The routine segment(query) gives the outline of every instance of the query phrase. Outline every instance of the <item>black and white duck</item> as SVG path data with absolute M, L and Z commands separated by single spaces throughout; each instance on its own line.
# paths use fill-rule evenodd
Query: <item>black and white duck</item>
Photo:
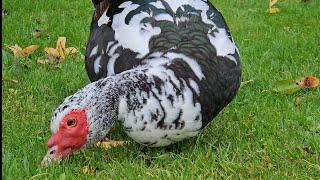
M 64 102 L 56 109 L 51 124 L 52 137 L 48 141 L 49 150 L 43 161 L 44 165 L 53 159 L 58 160 L 66 157 L 76 150 L 104 139 L 115 122 L 120 121 L 129 137 L 140 144 L 152 147 L 166 146 L 184 139 L 195 136 L 225 107 L 230 103 L 235 96 L 239 88 L 241 80 L 241 68 L 239 52 L 226 23 L 220 12 L 208 0 L 93 0 L 95 11 L 92 18 L 91 29 L 86 52 L 85 64 L 88 75 L 92 82 L 74 94 L 66 98 Z

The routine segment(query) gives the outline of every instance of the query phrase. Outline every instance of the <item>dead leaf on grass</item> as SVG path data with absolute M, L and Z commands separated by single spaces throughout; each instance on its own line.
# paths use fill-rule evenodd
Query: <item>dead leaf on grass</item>
M 301 78 L 296 81 L 296 84 L 303 88 L 315 88 L 319 86 L 319 79 L 315 77 L 311 76 L 306 77 L 302 78 Z
M 47 57 L 58 60 L 63 60 L 70 54 L 72 54 L 78 52 L 76 48 L 72 47 L 70 47 L 66 48 L 66 37 L 59 37 L 56 44 L 56 48 L 53 48 L 47 47 L 43 50 L 47 53 Z
M 270 14 L 274 14 L 280 12 L 280 9 L 275 7 L 272 7 L 279 1 L 277 0 L 269 0 L 269 6 L 267 10 L 265 11 Z
M 21 48 L 19 45 L 15 44 L 14 46 L 7 45 L 7 47 L 11 50 L 15 57 L 26 57 L 35 52 L 39 47 L 38 45 L 31 45 L 25 48 Z
M 97 143 L 96 144 L 97 147 L 101 147 L 105 149 L 110 149 L 112 147 L 121 146 L 126 144 L 128 142 L 126 141 L 115 141 L 107 138 Z
M 42 56 L 44 57 L 41 57 L 37 59 L 37 63 L 40 64 L 44 65 L 47 64 L 56 69 L 59 69 L 60 67 L 59 61 L 53 57 L 46 56 Z
M 308 89 L 315 88 L 319 86 L 319 79 L 315 77 L 311 76 L 307 76 L 309 77 L 305 77 L 296 79 L 290 79 L 282 80 L 275 82 L 273 89 L 273 91 L 287 94 L 291 94 L 303 89 Z

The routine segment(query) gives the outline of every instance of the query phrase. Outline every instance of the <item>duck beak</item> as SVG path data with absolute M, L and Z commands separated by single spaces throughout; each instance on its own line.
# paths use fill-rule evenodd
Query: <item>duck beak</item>
M 63 158 L 60 156 L 56 156 L 57 154 L 58 147 L 56 146 L 54 146 L 50 148 L 47 153 L 43 159 L 41 163 L 41 167 L 46 167 L 50 165 L 51 164 L 56 161 L 59 161 Z

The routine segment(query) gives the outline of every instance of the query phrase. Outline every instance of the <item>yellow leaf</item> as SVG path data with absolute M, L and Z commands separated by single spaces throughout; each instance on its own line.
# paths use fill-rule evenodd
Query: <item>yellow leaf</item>
M 65 49 L 66 55 L 73 54 L 78 52 L 77 49 L 73 47 L 70 47 Z
M 56 48 L 45 48 L 45 50 L 47 53 L 48 57 L 50 57 L 52 59 L 65 59 L 67 55 L 72 54 L 78 52 L 76 48 L 72 47 L 66 48 L 66 37 L 59 37 L 56 44 Z
M 66 37 L 59 37 L 56 44 L 56 48 L 57 50 L 60 46 L 62 49 L 65 49 L 66 45 Z
M 280 12 L 280 9 L 278 8 L 270 7 L 272 8 L 268 8 L 266 12 L 270 14 L 274 14 Z
M 266 12 L 270 14 L 274 14 L 280 12 L 280 9 L 275 7 L 272 7 L 279 1 L 277 0 L 269 0 L 269 7 Z
M 20 46 L 16 44 L 13 46 L 8 46 L 8 47 L 13 53 L 15 57 L 25 57 L 31 54 L 39 48 L 39 46 L 37 45 L 31 45 L 23 49 Z
M 8 46 L 9 49 L 13 52 L 14 56 L 23 56 L 22 53 L 22 48 L 16 44 L 13 46 Z
M 39 46 L 37 45 L 31 45 L 27 47 L 22 50 L 25 56 L 27 56 L 31 54 L 39 48 Z
M 56 49 L 52 48 L 49 48 L 47 47 L 43 50 L 48 54 L 46 55 L 54 57 L 58 59 L 59 59 L 60 56 L 58 51 Z
M 269 8 L 270 8 L 278 2 L 278 0 L 269 0 Z
M 59 37 L 56 45 L 56 50 L 57 50 L 59 54 L 61 59 L 65 59 L 66 57 L 65 49 L 66 45 L 66 37 Z
M 127 143 L 126 141 L 117 141 L 111 140 L 107 138 L 103 140 L 97 143 L 96 142 L 96 146 L 101 147 L 106 149 L 110 149 L 109 148 L 123 145 Z

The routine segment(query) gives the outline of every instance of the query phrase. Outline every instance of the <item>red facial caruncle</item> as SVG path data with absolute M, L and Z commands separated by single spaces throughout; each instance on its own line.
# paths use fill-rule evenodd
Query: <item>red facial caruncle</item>
M 87 140 L 89 125 L 86 114 L 85 110 L 79 109 L 75 109 L 66 114 L 60 122 L 58 131 L 53 134 L 49 140 L 48 143 L 49 150 L 42 162 L 43 165 L 47 165 L 51 160 L 59 160 L 67 157 L 75 151 L 79 149 L 85 145 Z

